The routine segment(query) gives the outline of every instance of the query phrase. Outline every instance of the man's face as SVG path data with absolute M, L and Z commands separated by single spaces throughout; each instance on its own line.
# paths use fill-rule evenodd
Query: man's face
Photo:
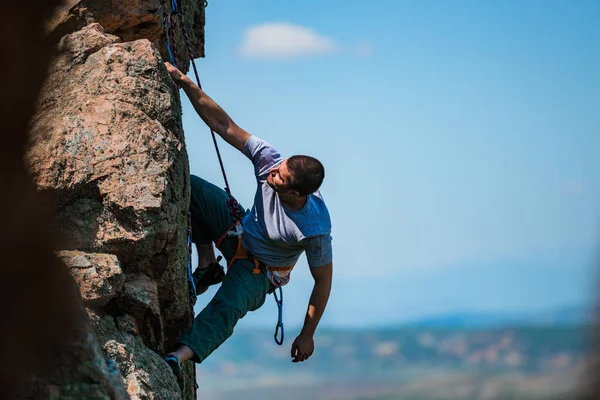
M 287 166 L 287 159 L 281 163 L 277 166 L 272 168 L 267 178 L 267 182 L 269 186 L 279 193 L 287 193 L 289 189 L 289 184 L 292 176 Z

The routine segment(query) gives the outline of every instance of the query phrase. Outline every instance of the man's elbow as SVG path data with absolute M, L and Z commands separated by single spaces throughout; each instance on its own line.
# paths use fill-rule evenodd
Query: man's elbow
M 228 142 L 239 150 L 242 151 L 244 147 L 250 136 L 251 135 L 232 121 L 230 121 L 226 128 L 224 137 Z

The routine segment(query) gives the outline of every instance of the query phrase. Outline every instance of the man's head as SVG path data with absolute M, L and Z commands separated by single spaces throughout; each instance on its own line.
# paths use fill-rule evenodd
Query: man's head
M 294 194 L 298 196 L 306 196 L 317 191 L 323 182 L 325 172 L 322 163 L 311 156 L 296 155 L 286 159 L 277 166 L 271 169 L 266 181 L 277 193 L 287 193 Z

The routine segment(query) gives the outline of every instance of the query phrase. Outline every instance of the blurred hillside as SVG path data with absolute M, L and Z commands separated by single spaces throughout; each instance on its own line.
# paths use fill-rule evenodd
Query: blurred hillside
M 529 326 L 520 325 L 491 328 L 428 328 L 413 326 L 384 329 L 340 330 L 321 331 L 316 338 L 316 351 L 310 360 L 301 364 L 291 364 L 289 357 L 290 346 L 297 332 L 289 332 L 284 346 L 278 347 L 273 343 L 272 332 L 267 330 L 248 330 L 236 332 L 230 340 L 199 368 L 200 393 L 202 398 L 219 399 L 366 399 L 377 400 L 400 399 L 573 399 L 582 371 L 589 357 L 586 353 L 589 329 L 581 325 L 565 325 Z

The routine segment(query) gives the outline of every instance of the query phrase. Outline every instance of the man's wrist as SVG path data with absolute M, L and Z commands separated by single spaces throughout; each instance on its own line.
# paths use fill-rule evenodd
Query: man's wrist
M 299 336 L 308 337 L 313 337 L 315 332 L 315 329 L 311 329 L 309 328 L 303 327 L 299 335 Z

